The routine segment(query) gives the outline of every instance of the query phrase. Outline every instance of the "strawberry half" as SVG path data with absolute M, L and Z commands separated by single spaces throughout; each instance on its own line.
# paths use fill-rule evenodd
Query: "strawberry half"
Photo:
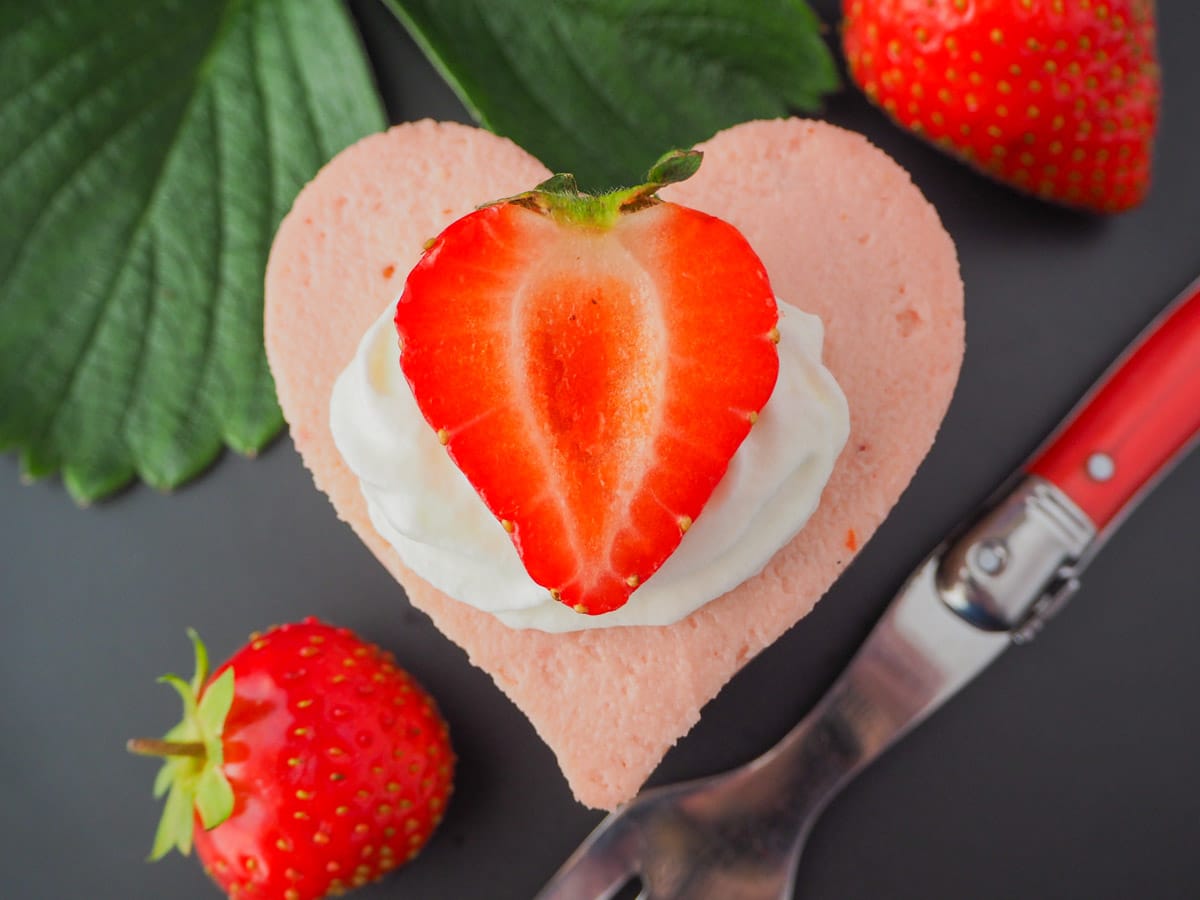
M 184 702 L 184 720 L 160 740 L 131 740 L 131 751 L 167 757 L 155 783 L 155 796 L 168 795 L 150 859 L 158 859 L 175 847 L 186 855 L 194 844 L 206 871 L 228 895 L 275 900 L 312 900 L 368 883 L 415 857 L 441 819 L 451 787 L 454 760 L 445 725 L 430 697 L 385 653 L 348 632 L 311 619 L 257 635 L 208 679 L 206 649 L 192 631 L 197 671 L 189 684 L 173 674 L 161 679 L 176 688 Z
M 1156 26 L 1153 0 L 844 0 L 843 42 L 850 73 L 859 86 L 897 122 L 994 177 L 1049 200 L 1106 212 L 1122 211 L 1141 203 L 1149 187 L 1153 143 L 1160 106 L 1160 77 L 1155 44 Z
M 659 187 L 691 176 L 701 163 L 698 151 L 668 153 L 651 170 L 644 185 L 598 196 L 581 195 L 570 175 L 557 175 L 531 191 L 485 207 L 455 222 L 437 237 L 409 276 L 396 310 L 402 366 L 422 413 L 511 538 L 532 580 L 577 612 L 597 615 L 617 608 L 662 565 L 702 509 L 773 389 L 778 370 L 777 306 L 764 266 L 738 231 L 718 218 L 656 198 Z

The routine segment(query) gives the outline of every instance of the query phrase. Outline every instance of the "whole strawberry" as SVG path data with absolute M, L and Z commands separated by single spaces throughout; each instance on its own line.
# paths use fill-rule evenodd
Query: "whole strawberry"
M 1141 202 L 1149 187 L 1153 142 L 1159 114 L 1160 77 L 1155 44 L 1156 26 L 1153 0 L 844 0 L 844 46 L 850 74 L 872 101 L 883 107 L 897 122 L 994 177 L 1049 200 L 1106 212 L 1123 211 Z
M 194 844 L 206 871 L 227 894 L 275 900 L 311 900 L 368 883 L 416 856 L 441 820 L 451 788 L 454 759 L 445 724 L 428 694 L 385 653 L 346 631 L 310 619 L 256 635 L 206 682 L 207 652 L 195 633 L 196 672 L 190 684 L 171 674 L 164 677 L 183 697 L 184 720 L 159 740 L 131 740 L 130 750 L 168 757 L 155 783 L 155 796 L 168 795 L 150 859 L 158 859 L 175 847 L 186 855 Z

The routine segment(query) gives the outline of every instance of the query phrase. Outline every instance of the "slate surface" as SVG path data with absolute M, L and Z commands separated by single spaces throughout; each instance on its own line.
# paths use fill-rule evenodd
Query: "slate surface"
M 123 752 L 126 736 L 159 733 L 176 718 L 177 702 L 153 677 L 187 665 L 186 625 L 197 626 L 218 658 L 229 654 L 251 629 L 311 612 L 352 627 L 393 650 L 438 694 L 462 756 L 458 790 L 442 832 L 416 865 L 357 896 L 364 898 L 529 898 L 600 817 L 575 805 L 550 756 L 524 719 L 405 598 L 319 495 L 285 437 L 254 462 L 229 457 L 204 479 L 168 498 L 141 486 L 89 510 L 76 510 L 56 480 L 22 487 L 14 457 L 0 456 L 0 893 L 15 900 L 147 897 L 202 900 L 218 896 L 192 860 L 175 859 L 144 865 L 158 811 L 148 795 L 155 766 Z M 819 823 L 803 862 L 797 896 L 809 900 L 852 898 L 1008 900 L 1013 897 L 1112 900 L 1200 897 L 1200 718 L 1194 690 L 1200 681 L 1200 569 L 1195 512 L 1200 493 L 1200 458 L 1187 460 L 1104 550 L 1069 609 L 1032 645 L 1007 655 L 964 694 L 852 784 Z M 713 772 L 750 758 L 782 735 L 827 686 L 913 563 L 1032 449 L 1126 342 L 1200 270 L 1200 64 L 1200 17 L 1186 0 L 1160 4 L 1167 91 L 1154 194 L 1141 210 L 1107 222 L 1049 208 L 986 182 L 897 131 L 851 90 L 832 101 L 827 118 L 865 133 L 912 171 L 958 242 L 967 289 L 969 349 L 959 391 L 934 451 L 891 519 L 813 614 L 746 669 L 708 708 L 700 725 L 668 755 L 655 782 Z M 461 107 L 381 7 L 356 2 L 394 122 L 424 116 L 466 119 Z M 836 2 L 815 4 L 827 22 L 835 20 Z

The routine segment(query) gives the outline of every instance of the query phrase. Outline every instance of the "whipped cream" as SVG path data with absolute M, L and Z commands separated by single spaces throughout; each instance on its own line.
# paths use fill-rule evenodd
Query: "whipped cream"
M 772 556 L 800 530 L 814 511 L 850 430 L 847 402 L 831 373 L 821 363 L 823 325 L 818 318 L 781 303 L 778 381 L 773 393 L 704 509 L 663 566 L 633 593 L 625 607 L 596 617 L 573 612 L 530 579 L 509 537 L 451 458 L 421 414 L 399 364 L 399 345 L 390 304 L 366 333 L 352 361 L 336 381 L 331 400 L 331 428 L 338 449 L 360 482 L 373 526 L 395 549 L 407 567 L 453 598 L 492 614 L 511 627 L 557 632 L 627 625 L 665 625 L 677 621 L 761 571 Z

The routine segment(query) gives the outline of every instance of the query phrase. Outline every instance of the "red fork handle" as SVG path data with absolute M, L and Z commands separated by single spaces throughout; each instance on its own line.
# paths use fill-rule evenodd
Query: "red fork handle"
M 1192 284 L 1148 329 L 1105 376 L 1065 425 L 1029 464 L 1029 472 L 1051 482 L 1068 495 L 1101 531 L 1190 446 L 1200 432 L 1200 280 Z

